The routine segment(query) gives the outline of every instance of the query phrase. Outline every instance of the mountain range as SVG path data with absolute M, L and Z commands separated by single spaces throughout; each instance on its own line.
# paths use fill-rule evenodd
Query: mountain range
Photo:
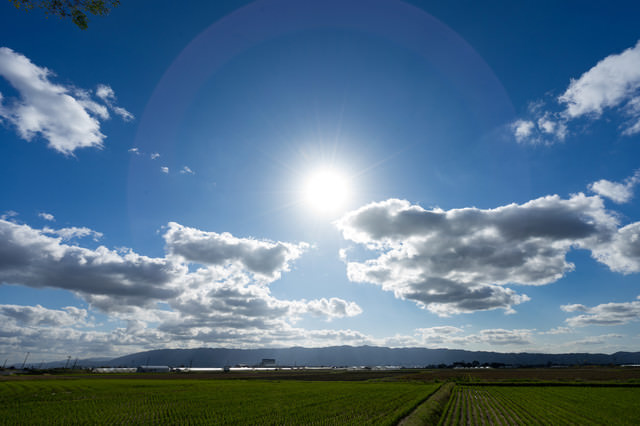
M 335 346 L 320 348 L 308 348 L 300 347 L 265 349 L 236 349 L 214 348 L 180 349 L 164 349 L 135 353 L 106 361 L 102 359 L 98 362 L 101 366 L 124 367 L 144 365 L 165 365 L 173 367 L 185 366 L 198 367 L 218 367 L 240 365 L 256 366 L 264 359 L 275 359 L 277 366 L 393 366 L 416 367 L 435 366 L 443 364 L 450 365 L 457 363 L 502 364 L 516 366 L 567 365 L 603 365 L 640 364 L 640 352 L 619 352 L 611 354 L 585 353 L 548 354 L 542 353 L 508 353 L 443 349 L 374 347 L 370 346 Z M 78 365 L 87 365 L 84 361 Z

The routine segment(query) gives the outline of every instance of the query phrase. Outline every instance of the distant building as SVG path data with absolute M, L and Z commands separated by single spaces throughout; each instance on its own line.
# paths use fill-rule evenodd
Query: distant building
M 263 358 L 259 366 L 262 367 L 275 367 L 276 365 L 276 361 L 275 359 Z
M 137 368 L 131 368 L 109 367 L 100 367 L 98 368 L 94 368 L 93 367 L 92 372 L 97 373 L 133 373 L 137 372 Z
M 171 368 L 168 366 L 160 366 L 144 365 L 137 368 L 137 372 L 142 373 L 150 372 L 161 373 L 170 372 Z

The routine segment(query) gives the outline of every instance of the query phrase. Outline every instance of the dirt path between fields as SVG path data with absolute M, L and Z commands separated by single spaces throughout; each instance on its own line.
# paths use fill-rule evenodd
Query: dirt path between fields
M 417 406 L 413 411 L 398 423 L 399 426 L 412 426 L 430 424 L 437 424 L 441 416 L 455 386 L 455 383 L 450 382 L 444 384 L 435 392 L 422 403 Z

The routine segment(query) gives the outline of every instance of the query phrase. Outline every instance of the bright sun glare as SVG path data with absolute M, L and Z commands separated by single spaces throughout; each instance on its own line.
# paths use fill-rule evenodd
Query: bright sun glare
M 334 212 L 346 203 L 349 193 L 349 180 L 339 172 L 332 169 L 321 169 L 314 172 L 308 176 L 304 186 L 304 196 L 307 203 L 315 212 L 326 213 Z

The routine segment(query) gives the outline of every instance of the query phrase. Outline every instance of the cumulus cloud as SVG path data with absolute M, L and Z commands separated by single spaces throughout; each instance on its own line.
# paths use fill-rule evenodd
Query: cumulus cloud
M 156 152 L 151 154 L 150 153 L 150 157 L 153 161 L 154 160 L 160 157 L 160 154 Z
M 128 152 L 132 153 L 136 155 L 140 155 L 140 153 L 139 148 L 136 147 L 128 149 Z
M 51 214 L 43 212 L 42 212 L 38 214 L 39 217 L 45 220 L 50 221 L 55 221 L 55 217 Z
M 76 325 L 85 321 L 87 317 L 87 311 L 73 306 L 65 307 L 59 310 L 45 308 L 40 305 L 32 306 L 2 304 L 0 307 L 0 316 L 4 316 L 7 319 L 13 319 L 19 324 L 31 326 L 69 326 Z
M 606 326 L 617 325 L 623 325 L 640 319 L 640 301 L 632 301 L 634 302 L 614 303 L 607 303 L 598 305 L 593 307 L 589 307 L 579 304 L 568 304 L 561 307 L 565 312 L 582 312 L 582 314 L 569 318 L 565 321 L 572 327 L 581 327 L 591 325 L 602 325 Z
M 305 304 L 305 312 L 307 312 L 317 316 L 324 316 L 328 318 L 338 318 L 355 316 L 361 314 L 362 310 L 356 303 L 343 300 L 338 298 L 333 297 L 329 299 L 324 298 L 310 301 Z
M 11 284 L 18 284 L 34 287 L 52 287 L 74 291 L 90 300 L 92 296 L 108 295 L 126 304 L 145 306 L 174 295 L 178 292 L 171 284 L 178 268 L 164 259 L 155 259 L 139 255 L 131 251 L 123 254 L 101 246 L 94 250 L 62 243 L 62 238 L 47 236 L 46 232 L 0 219 L 0 282 Z M 117 309 L 119 305 L 115 302 L 111 308 Z
M 181 174 L 188 174 L 192 175 L 196 173 L 195 172 L 187 166 L 184 166 L 180 171 Z
M 164 237 L 169 254 L 194 263 L 223 266 L 235 261 L 252 273 L 270 280 L 279 278 L 281 272 L 289 270 L 290 263 L 301 255 L 310 245 L 303 243 L 296 244 L 235 237 L 228 233 L 222 233 L 208 232 L 183 226 L 174 222 L 170 222 Z
M 146 257 L 127 249 L 110 250 L 103 246 L 91 250 L 68 242 L 68 238 L 94 235 L 94 231 L 83 228 L 66 228 L 62 230 L 34 229 L 27 225 L 0 220 L 0 282 L 37 288 L 48 287 L 72 291 L 96 309 L 127 323 L 127 327 L 109 333 L 67 332 L 52 329 L 42 330 L 37 327 L 62 327 L 83 322 L 88 311 L 70 307 L 52 311 L 42 307 L 18 307 L 11 305 L 0 305 L 0 316 L 13 324 L 2 329 L 13 336 L 5 339 L 0 335 L 0 347 L 12 338 L 25 349 L 31 346 L 30 339 L 40 338 L 47 341 L 57 335 L 62 339 L 85 339 L 87 351 L 108 346 L 113 353 L 114 345 L 141 350 L 149 345 L 165 345 L 195 347 L 211 343 L 236 347 L 292 342 L 299 344 L 310 338 L 314 342 L 330 342 L 338 338 L 329 331 L 309 331 L 292 326 L 303 315 L 323 316 L 328 319 L 354 316 L 363 312 L 356 303 L 333 297 L 308 300 L 281 300 L 271 295 L 269 285 L 292 267 L 291 263 L 303 253 L 308 245 L 235 237 L 228 233 L 219 234 L 186 227 L 175 223 L 168 224 L 164 235 L 167 246 L 167 256 L 159 258 Z M 355 332 L 353 341 L 364 337 Z
M 165 166 L 163 166 L 160 168 L 162 173 L 167 174 L 169 173 L 169 168 Z
M 460 334 L 463 333 L 463 329 L 451 326 L 435 326 L 437 327 L 422 328 L 416 329 L 416 333 L 418 336 L 418 344 L 423 345 L 430 346 L 448 344 L 464 344 L 464 339 L 460 339 Z
M 627 274 L 640 272 L 640 222 L 634 222 L 619 229 L 611 235 L 607 236 L 609 239 L 596 244 L 591 248 L 593 257 L 608 266 L 612 271 Z
M 347 261 L 347 274 L 350 281 L 374 283 L 402 298 L 415 301 L 420 306 L 440 315 L 502 308 L 510 312 L 513 306 L 527 301 L 528 297 L 504 286 L 509 284 L 542 285 L 557 281 L 575 267 L 565 259 L 567 252 L 574 247 L 590 249 L 594 257 L 616 271 L 631 272 L 640 267 L 640 243 L 635 239 L 640 230 L 640 223 L 618 229 L 617 217 L 605 209 L 601 197 L 576 194 L 565 200 L 556 195 L 539 198 L 520 205 L 512 204 L 492 209 L 463 208 L 446 211 L 438 209 L 426 210 L 407 201 L 394 199 L 368 205 L 347 214 L 335 223 L 346 239 L 362 244 L 379 255 L 363 262 Z
M 511 130 L 517 142 L 525 144 L 538 145 L 536 144 L 549 145 L 559 141 L 564 141 L 569 133 L 566 117 L 562 114 L 557 112 L 544 111 L 540 108 L 545 104 L 536 103 L 529 107 L 529 118 L 525 119 L 519 119 L 511 124 Z
M 605 108 L 612 108 L 632 102 L 637 102 L 640 85 L 640 41 L 633 47 L 627 49 L 619 54 L 612 54 L 602 60 L 576 80 L 572 80 L 566 91 L 557 99 L 566 106 L 566 114 L 572 118 L 587 115 L 599 117 Z M 638 117 L 634 117 L 633 124 L 637 121 Z
M 18 92 L 21 98 L 7 100 L 0 93 L 0 117 L 15 126 L 19 136 L 28 142 L 38 135 L 47 140 L 50 147 L 66 155 L 71 155 L 78 148 L 89 147 L 102 148 L 105 135 L 100 132 L 100 120 L 109 119 L 109 109 L 127 120 L 133 118 L 130 113 L 114 104 L 115 96 L 109 86 L 98 86 L 96 96 L 107 105 L 102 104 L 91 98 L 91 92 L 51 82 L 54 73 L 46 68 L 35 65 L 26 57 L 6 47 L 0 47 L 0 76 L 4 77 Z
M 640 170 L 637 170 L 633 175 L 625 179 L 622 183 L 609 181 L 604 179 L 592 183 L 588 186 L 589 190 L 601 196 L 609 199 L 617 203 L 628 203 L 633 197 L 633 189 L 640 181 Z
M 529 143 L 552 143 L 564 140 L 568 133 L 568 123 L 578 118 L 599 119 L 606 110 L 614 110 L 624 117 L 625 122 L 621 129 L 623 135 L 632 135 L 640 132 L 640 42 L 618 54 L 612 54 L 603 59 L 577 79 L 572 79 L 567 89 L 546 110 L 538 102 L 529 111 L 530 118 L 517 120 L 512 125 L 512 131 L 517 141 Z

